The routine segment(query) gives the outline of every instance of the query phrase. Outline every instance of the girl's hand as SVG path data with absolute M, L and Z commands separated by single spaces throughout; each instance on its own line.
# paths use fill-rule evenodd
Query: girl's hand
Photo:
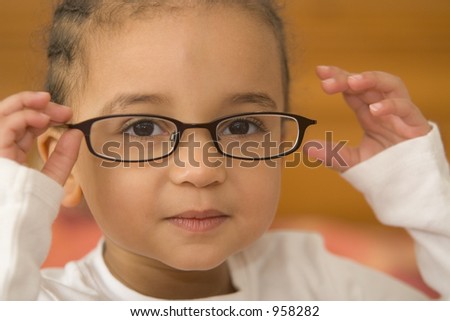
M 364 132 L 362 140 L 359 146 L 353 147 L 344 146 L 338 153 L 348 166 L 335 161 L 326 159 L 326 149 L 317 150 L 312 148 L 307 154 L 332 165 L 333 168 L 339 171 L 343 171 L 373 156 L 394 145 L 406 140 L 425 135 L 430 131 L 431 127 L 425 118 L 411 100 L 406 88 L 401 79 L 388 73 L 380 72 L 366 72 L 359 74 L 352 74 L 337 67 L 319 66 L 316 71 L 318 76 L 322 81 L 322 88 L 328 94 L 342 93 L 344 98 L 355 114 Z
M 72 115 L 72 109 L 50 102 L 50 94 L 43 92 L 23 92 L 7 98 L 0 102 L 0 157 L 7 158 L 22 164 L 26 161 L 26 157 L 35 142 L 37 137 L 46 131 L 50 126 L 63 124 L 71 119 Z M 42 172 L 63 186 L 69 175 L 76 160 L 82 137 L 81 132 L 73 130 L 63 134 L 57 144 L 54 151 L 45 164 Z

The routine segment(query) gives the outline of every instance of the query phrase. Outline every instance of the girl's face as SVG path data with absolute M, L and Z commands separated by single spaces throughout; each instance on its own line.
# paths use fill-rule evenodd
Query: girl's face
M 220 8 L 207 10 L 195 9 L 173 14 L 167 13 L 152 19 L 129 22 L 119 32 L 98 33 L 90 43 L 86 89 L 78 100 L 76 122 L 107 114 L 146 113 L 166 116 L 190 123 L 208 122 L 220 117 L 245 112 L 270 111 L 283 111 L 282 77 L 276 40 L 270 28 L 248 14 L 237 9 Z M 206 129 L 190 129 L 183 135 L 182 142 L 193 132 L 198 148 L 180 148 L 167 159 L 166 166 L 153 166 L 149 164 L 117 164 L 105 167 L 101 160 L 90 154 L 84 143 L 74 172 L 92 212 L 106 237 L 106 251 L 117 251 L 130 258 L 161 264 L 180 270 L 208 270 L 218 266 L 231 255 L 241 250 L 259 238 L 269 227 L 276 211 L 280 188 L 281 162 L 277 161 L 275 166 L 269 166 L 263 161 L 250 165 L 239 160 L 225 160 L 219 155 L 214 156 L 222 161 L 222 166 L 211 167 L 204 163 L 205 152 L 200 148 L 212 140 Z M 268 96 L 276 103 L 272 107 L 251 97 L 255 94 Z M 247 99 L 230 99 L 243 96 Z

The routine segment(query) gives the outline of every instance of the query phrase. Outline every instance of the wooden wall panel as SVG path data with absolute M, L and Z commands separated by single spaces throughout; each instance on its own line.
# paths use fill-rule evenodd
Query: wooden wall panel
M 361 133 L 353 117 L 339 97 L 329 97 L 321 92 L 318 80 L 314 77 L 314 67 L 319 64 L 338 65 L 355 72 L 367 70 L 385 70 L 401 76 L 407 84 L 414 99 L 427 117 L 439 124 L 445 141 L 450 145 L 450 0 L 387 0 L 369 1 L 347 0 L 285 0 L 285 15 L 288 22 L 292 62 L 292 100 L 293 110 L 318 120 L 319 124 L 308 133 L 307 138 L 323 139 L 326 131 L 333 131 L 334 138 L 348 140 L 352 143 L 357 143 Z M 37 0 L 2 0 L 0 4 L 0 98 L 20 90 L 41 89 L 45 67 L 43 33 L 48 22 L 53 1 Z M 313 213 L 347 218 L 373 221 L 371 212 L 363 198 L 333 172 L 325 168 L 313 169 L 301 167 L 285 170 L 282 201 L 279 211 L 280 215 L 292 215 L 302 213 Z
M 314 66 L 322 64 L 338 65 L 355 72 L 367 70 L 385 70 L 400 76 L 406 83 L 414 100 L 428 118 L 438 123 L 447 146 L 450 146 L 450 1 L 444 0 L 421 1 L 423 0 L 369 1 L 343 0 L 338 1 L 318 0 L 286 1 L 286 16 L 292 31 L 297 33 L 291 37 L 293 84 L 293 109 L 298 112 L 317 119 L 320 123 L 309 132 L 307 138 L 323 139 L 326 131 L 333 131 L 335 139 L 350 140 L 350 143 L 357 144 L 361 136 L 361 132 L 352 114 L 340 98 L 323 94 L 314 73 Z M 324 168 L 315 169 L 300 168 L 286 170 L 280 213 L 284 215 L 302 213 L 310 213 L 374 221 L 371 211 L 360 194 L 355 191 L 336 174 Z

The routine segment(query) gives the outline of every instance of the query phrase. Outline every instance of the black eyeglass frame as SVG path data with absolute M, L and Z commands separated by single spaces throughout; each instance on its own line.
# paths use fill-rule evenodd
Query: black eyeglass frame
M 159 115 L 147 114 L 119 114 L 97 117 L 74 124 L 68 124 L 63 127 L 80 130 L 84 134 L 88 149 L 95 156 L 106 160 L 125 163 L 138 163 L 156 161 L 168 157 L 175 152 L 179 144 L 181 138 L 185 130 L 193 128 L 200 128 L 207 129 L 218 152 L 224 156 L 242 160 L 255 161 L 274 159 L 286 156 L 297 150 L 301 145 L 305 132 L 308 127 L 317 123 L 317 121 L 295 114 L 280 112 L 253 112 L 249 113 L 241 113 L 219 118 L 207 123 L 185 123 L 172 118 Z M 169 121 L 175 124 L 177 130 L 172 150 L 166 155 L 151 159 L 137 160 L 121 160 L 107 157 L 96 152 L 92 146 L 90 138 L 90 134 L 92 126 L 95 122 L 107 119 L 119 117 L 150 117 Z M 294 119 L 297 123 L 298 127 L 298 136 L 295 145 L 289 150 L 274 156 L 258 158 L 249 158 L 234 156 L 223 151 L 218 142 L 217 129 L 218 125 L 226 120 L 238 117 L 253 116 L 264 115 L 275 115 L 287 117 Z

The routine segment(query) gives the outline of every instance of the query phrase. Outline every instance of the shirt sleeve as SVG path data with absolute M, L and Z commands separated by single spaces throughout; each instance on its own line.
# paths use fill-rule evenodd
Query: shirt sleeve
M 63 195 L 63 188 L 57 183 L 38 171 L 28 168 L 10 160 L 0 158 L 0 274 L 0 300 L 33 300 L 37 298 L 41 281 L 40 268 L 48 253 L 51 241 L 51 226 L 59 210 L 60 202 Z
M 373 209 L 379 220 L 385 224 L 405 228 L 415 240 L 418 265 L 424 279 L 430 286 L 440 293 L 443 299 L 450 299 L 450 182 L 449 165 L 446 159 L 443 145 L 436 125 L 432 124 L 433 128 L 427 135 L 400 143 L 344 172 L 342 176 L 365 195 L 366 199 Z

